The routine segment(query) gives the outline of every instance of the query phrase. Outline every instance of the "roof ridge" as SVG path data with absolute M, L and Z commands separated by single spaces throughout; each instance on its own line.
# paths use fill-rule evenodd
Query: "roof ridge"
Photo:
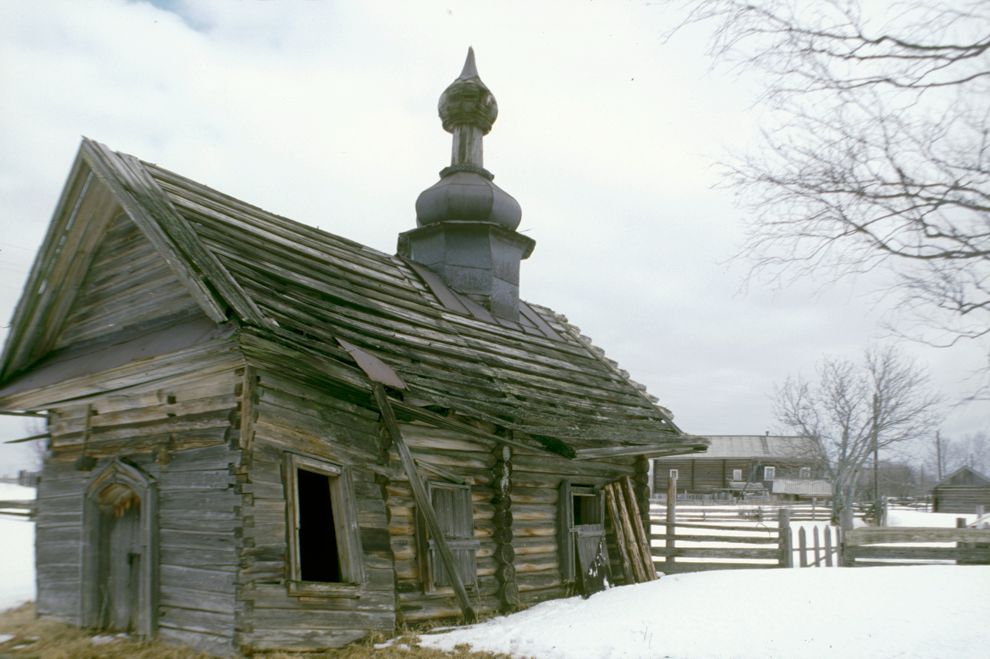
M 630 384 L 645 401 L 660 414 L 664 422 L 677 432 L 683 432 L 673 421 L 673 414 L 669 409 L 659 404 L 659 399 L 648 391 L 645 385 L 633 379 L 628 371 L 618 366 L 618 362 L 607 357 L 605 350 L 594 344 L 590 337 L 582 333 L 579 327 L 570 322 L 567 317 L 546 307 L 541 307 L 554 315 L 555 319 L 564 327 L 566 331 L 612 372 Z

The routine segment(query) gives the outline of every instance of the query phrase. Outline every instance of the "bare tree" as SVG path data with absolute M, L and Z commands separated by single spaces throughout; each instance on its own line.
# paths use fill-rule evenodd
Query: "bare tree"
M 868 13 L 859 0 L 827 0 L 811 3 L 794 0 L 692 0 L 689 22 L 715 22 L 711 50 L 717 60 L 733 62 L 764 77 L 767 119 L 760 146 L 728 163 L 729 182 L 752 211 L 743 253 L 754 258 L 754 273 L 782 279 L 822 272 L 838 277 L 886 268 L 892 275 L 890 286 L 903 294 L 903 333 L 935 345 L 951 345 L 963 339 L 990 339 L 990 4 L 983 0 L 927 0 L 923 2 L 870 3 Z
M 938 399 L 929 388 L 927 373 L 892 346 L 867 350 L 862 363 L 826 358 L 820 364 L 815 382 L 796 377 L 789 378 L 775 393 L 774 409 L 777 420 L 791 432 L 816 439 L 820 448 L 818 458 L 832 485 L 833 517 L 847 527 L 851 525 L 853 499 L 859 476 L 874 454 L 896 444 L 928 436 L 938 421 Z
M 944 437 L 937 433 L 934 446 L 932 448 L 929 459 L 938 482 L 958 469 L 965 466 L 984 474 L 990 473 L 990 439 L 984 431 L 972 434 L 968 434 L 958 438 Z

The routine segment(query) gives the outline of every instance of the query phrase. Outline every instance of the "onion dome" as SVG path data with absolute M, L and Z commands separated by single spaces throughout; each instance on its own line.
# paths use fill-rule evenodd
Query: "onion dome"
M 417 225 L 421 227 L 446 222 L 486 222 L 513 230 L 520 224 L 521 208 L 515 199 L 492 182 L 494 176 L 483 167 L 482 137 L 490 131 L 498 113 L 497 101 L 478 75 L 473 49 L 469 49 L 462 73 L 441 95 L 437 109 L 444 129 L 453 134 L 451 165 L 440 172 L 441 180 L 420 194 L 416 202 Z

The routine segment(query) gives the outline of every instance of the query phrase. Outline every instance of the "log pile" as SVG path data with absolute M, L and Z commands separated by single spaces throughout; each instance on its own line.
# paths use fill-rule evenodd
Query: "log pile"
M 643 527 L 642 518 L 631 480 L 627 476 L 606 485 L 604 489 L 607 508 L 615 534 L 626 583 L 642 583 L 657 579 L 656 571 L 653 565 L 650 547 L 649 535 Z

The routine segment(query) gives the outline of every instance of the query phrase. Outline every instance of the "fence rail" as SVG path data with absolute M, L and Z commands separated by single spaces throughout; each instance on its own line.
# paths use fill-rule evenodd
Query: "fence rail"
M 826 525 L 822 531 L 817 526 L 812 529 L 810 537 L 803 526 L 798 529 L 796 548 L 791 522 L 825 521 L 829 518 L 826 509 L 812 506 L 792 507 L 766 506 L 666 506 L 655 502 L 651 508 L 651 521 L 654 531 L 650 536 L 652 556 L 657 569 L 666 573 L 676 573 L 720 569 L 763 569 L 777 567 L 830 567 L 837 562 L 838 542 L 833 543 L 832 529 Z
M 36 502 L 32 500 L 0 500 L 0 515 L 19 517 L 34 518 L 36 511 Z
M 849 566 L 909 565 L 936 561 L 960 564 L 990 564 L 990 529 L 906 527 L 893 528 L 864 528 L 851 530 L 844 535 L 841 549 L 842 565 Z
M 678 503 L 676 507 L 678 520 L 688 522 L 697 521 L 716 522 L 776 520 L 777 511 L 782 507 L 786 507 L 790 512 L 792 521 L 813 521 L 828 522 L 830 518 L 830 509 L 826 506 L 806 504 L 780 505 L 762 504 L 758 505 L 742 504 L 719 506 Z M 664 501 L 653 503 L 651 510 L 654 514 L 651 519 L 655 523 L 662 523 L 666 506 Z

